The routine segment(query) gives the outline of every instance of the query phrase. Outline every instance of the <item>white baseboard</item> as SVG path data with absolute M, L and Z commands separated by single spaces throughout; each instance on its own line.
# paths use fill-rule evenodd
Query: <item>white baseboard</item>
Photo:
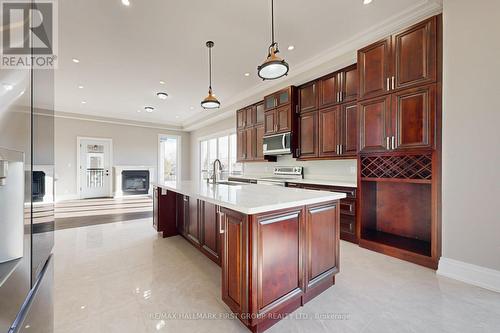
M 72 200 L 76 200 L 80 199 L 80 196 L 77 194 L 66 194 L 62 195 L 56 195 L 55 203 L 56 202 L 58 202 Z
M 471 264 L 449 258 L 441 257 L 437 273 L 439 275 L 447 277 L 467 283 L 497 292 L 500 292 L 500 271 Z

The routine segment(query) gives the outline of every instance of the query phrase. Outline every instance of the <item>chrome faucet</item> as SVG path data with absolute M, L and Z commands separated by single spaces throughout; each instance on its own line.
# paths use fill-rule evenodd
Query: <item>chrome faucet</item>
M 220 160 L 219 159 L 215 159 L 214 163 L 213 161 L 212 181 L 215 184 L 219 182 L 220 178 L 220 174 L 222 171 L 222 164 Z M 217 164 L 219 165 L 218 170 L 217 170 L 216 166 Z M 207 179 L 208 182 L 211 179 Z

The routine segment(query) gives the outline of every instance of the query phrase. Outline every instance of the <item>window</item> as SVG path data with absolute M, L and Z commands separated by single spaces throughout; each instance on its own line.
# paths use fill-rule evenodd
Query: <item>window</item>
M 176 181 L 179 176 L 179 151 L 180 137 L 173 136 L 159 135 L 159 168 L 158 177 L 160 182 L 169 181 Z
M 200 179 L 205 180 L 211 175 L 213 163 L 217 158 L 221 161 L 223 170 L 222 177 L 225 178 L 230 174 L 242 174 L 242 163 L 237 163 L 236 140 L 236 134 L 230 134 L 200 141 L 200 168 L 201 172 Z

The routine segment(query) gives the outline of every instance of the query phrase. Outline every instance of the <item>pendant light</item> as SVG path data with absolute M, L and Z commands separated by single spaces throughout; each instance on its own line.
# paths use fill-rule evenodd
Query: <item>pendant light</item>
M 274 27 L 274 0 L 271 0 L 271 16 L 272 22 L 271 28 L 272 42 L 269 47 L 267 59 L 265 60 L 263 64 L 257 67 L 258 71 L 258 76 L 264 80 L 270 80 L 277 79 L 286 75 L 289 70 L 289 66 L 287 62 L 283 59 L 277 56 L 277 53 L 279 53 L 278 44 L 275 40 Z
M 202 102 L 201 103 L 202 108 L 207 109 L 215 109 L 220 107 L 220 103 L 217 99 L 213 94 L 212 89 L 212 58 L 211 51 L 214 45 L 214 41 L 208 41 L 207 40 L 206 45 L 209 51 L 209 87 L 208 96 L 204 98 Z

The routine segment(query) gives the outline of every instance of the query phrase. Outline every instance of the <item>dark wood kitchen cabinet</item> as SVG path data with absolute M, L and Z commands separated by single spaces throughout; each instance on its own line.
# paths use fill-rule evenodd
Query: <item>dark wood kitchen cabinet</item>
M 358 140 L 357 107 L 356 102 L 358 94 L 358 82 L 357 65 L 355 64 L 298 87 L 299 104 L 298 108 L 299 132 L 299 147 L 296 152 L 296 157 L 303 160 L 316 159 L 331 159 L 356 157 L 358 149 L 357 144 Z
M 314 111 L 318 108 L 317 89 L 317 82 L 313 81 L 298 88 L 298 112 L 301 113 L 312 111 Z
M 355 157 L 358 152 L 358 107 L 356 102 L 351 103 L 347 103 L 340 106 L 341 117 L 340 134 L 340 156 L 351 156 Z
M 394 90 L 405 89 L 413 86 L 431 83 L 437 80 L 437 16 L 431 18 L 402 31 L 392 36 L 392 45 L 393 69 L 394 83 L 391 88 Z
M 352 242 L 357 243 L 359 239 L 357 216 L 358 196 L 356 188 L 347 187 L 331 186 L 297 183 L 287 183 L 288 187 L 322 191 L 338 192 L 346 194 L 346 198 L 340 200 L 338 209 L 340 222 L 338 232 L 340 232 L 340 239 Z
M 264 118 L 264 127 L 265 135 L 270 135 L 295 131 L 296 123 L 295 111 L 296 103 L 296 90 L 294 86 L 289 87 L 269 95 L 264 98 L 264 107 L 265 111 Z
M 269 126 L 269 120 L 264 111 L 264 106 L 263 101 L 237 111 L 237 158 L 238 162 L 258 162 L 273 161 L 277 160 L 275 156 L 264 156 L 263 151 L 263 137 L 265 134 L 265 126 Z M 278 113 L 274 111 L 272 122 L 273 127 L 278 123 L 279 117 Z M 286 122 L 289 119 L 281 120 L 282 122 Z
M 365 152 L 382 151 L 386 151 L 390 150 L 390 146 L 391 120 L 391 96 L 387 95 L 368 100 L 364 100 L 358 103 L 358 109 L 360 120 L 359 124 L 360 136 L 360 151 Z
M 386 94 L 394 91 L 431 83 L 437 81 L 437 23 L 438 17 L 434 16 L 405 30 L 370 45 L 358 51 L 359 85 L 360 99 L 370 98 Z
M 362 101 L 358 104 L 360 117 L 360 151 L 365 152 L 385 152 L 398 150 L 434 148 L 434 140 L 436 107 L 436 84 L 395 92 L 393 94 Z
M 340 95 L 340 102 L 343 103 L 355 101 L 358 99 L 359 91 L 359 82 L 357 64 L 355 64 L 343 69 L 340 73 L 340 80 L 341 84 Z
M 209 258 L 220 266 L 221 264 L 221 234 L 219 228 L 219 207 L 213 204 L 203 201 L 199 201 L 199 215 L 201 231 L 200 234 L 200 241 L 201 251 Z
M 198 205 L 198 200 L 185 196 L 185 200 L 187 197 L 187 209 L 184 220 L 185 222 L 186 238 L 190 241 L 196 246 L 200 246 L 200 223 Z
M 318 156 L 318 111 L 313 111 L 315 112 L 310 112 L 299 115 L 299 147 L 297 151 L 296 155 L 301 158 L 309 158 Z
M 390 80 L 392 71 L 391 66 L 392 57 L 391 54 L 391 38 L 387 38 L 360 49 L 358 53 L 359 85 L 359 98 L 363 99 L 381 95 L 388 93 L 390 90 Z
M 246 153 L 247 147 L 247 133 L 245 129 L 241 130 L 237 130 L 237 160 L 240 161 L 245 161 L 247 157 L 247 151 Z
M 341 88 L 340 79 L 340 75 L 336 72 L 319 79 L 318 82 L 319 89 L 318 98 L 319 99 L 318 103 L 318 107 L 321 108 L 328 107 L 339 103 L 339 92 Z
M 318 133 L 319 141 L 319 157 L 332 157 L 340 155 L 340 150 L 339 148 L 341 136 L 341 111 L 340 106 L 333 106 L 319 111 L 319 129 Z
M 264 110 L 266 111 L 280 107 L 286 105 L 292 104 L 294 97 L 294 93 L 295 87 L 291 86 L 289 87 L 273 93 L 264 97 Z
M 222 267 L 222 299 L 230 308 L 234 313 L 243 313 L 247 312 L 246 297 L 247 292 L 246 287 L 246 281 L 247 249 L 246 245 L 247 231 L 247 216 L 243 214 L 221 207 L 222 219 L 223 238 Z

